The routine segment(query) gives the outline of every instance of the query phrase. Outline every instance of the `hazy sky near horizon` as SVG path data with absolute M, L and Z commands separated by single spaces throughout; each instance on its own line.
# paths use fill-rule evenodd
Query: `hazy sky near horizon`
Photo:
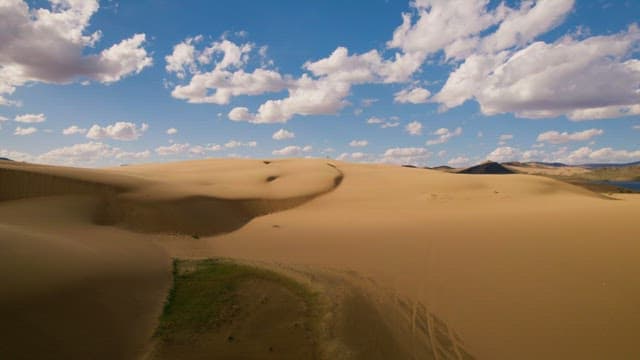
M 272 1 L 66 0 L 34 1 L 0 0 L 0 157 L 43 163 L 83 166 L 99 166 L 213 157 L 326 157 L 351 161 L 463 166 L 488 159 L 499 161 L 557 161 L 569 163 L 628 162 L 640 160 L 640 27 L 640 0 L 563 0 L 519 1 L 461 0 Z

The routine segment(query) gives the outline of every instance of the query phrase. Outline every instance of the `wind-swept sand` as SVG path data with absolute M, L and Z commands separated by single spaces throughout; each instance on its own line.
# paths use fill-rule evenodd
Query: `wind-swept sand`
M 36 354 L 38 349 L 67 349 L 67 354 L 112 351 L 102 358 L 135 357 L 146 352 L 170 282 L 170 257 L 227 257 L 276 266 L 348 273 L 365 282 L 392 295 L 388 300 L 405 306 L 414 322 L 409 327 L 415 336 L 421 316 L 429 331 L 420 333 L 425 344 L 444 343 L 438 336 L 456 339 L 452 353 L 461 358 L 461 348 L 480 359 L 547 358 L 634 358 L 640 356 L 636 341 L 640 328 L 640 195 L 616 195 L 617 201 L 562 182 L 530 175 L 467 175 L 381 165 L 361 165 L 319 160 L 209 160 L 92 170 L 0 163 L 0 281 L 0 310 L 2 318 L 0 354 Z M 434 358 L 444 358 L 435 350 Z

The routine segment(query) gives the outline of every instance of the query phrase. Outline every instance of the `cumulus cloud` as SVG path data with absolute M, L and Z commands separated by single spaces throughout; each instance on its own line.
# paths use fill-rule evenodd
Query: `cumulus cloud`
M 381 162 L 397 164 L 417 164 L 424 165 L 426 161 L 432 155 L 427 149 L 418 147 L 397 147 L 387 149 L 383 154 L 380 159 Z
M 169 135 L 174 135 L 178 133 L 178 130 L 175 128 L 170 128 L 166 130 L 166 134 Z
M 417 121 L 412 121 L 414 122 L 411 122 L 405 126 L 405 131 L 409 133 L 411 135 L 417 136 L 422 134 L 422 129 L 423 127 L 421 123 Z
M 286 87 L 286 81 L 277 71 L 260 68 L 249 71 L 243 69 L 249 59 L 249 54 L 256 49 L 252 43 L 238 44 L 226 39 L 215 41 L 207 45 L 201 45 L 203 37 L 198 36 L 194 38 L 188 38 L 174 46 L 173 53 L 165 57 L 167 72 L 175 74 L 178 79 L 188 79 L 185 84 L 176 85 L 172 91 L 172 97 L 194 103 L 210 103 L 222 105 L 230 102 L 233 97 L 244 95 L 258 95 L 269 92 L 276 92 L 282 90 Z M 249 121 L 246 116 L 232 118 L 230 113 L 229 118 L 238 121 Z
M 47 163 L 72 164 L 91 164 L 101 160 L 110 159 L 119 159 L 117 160 L 128 159 L 132 160 L 139 159 L 144 159 L 150 156 L 151 152 L 147 150 L 139 152 L 128 152 L 116 147 L 113 147 L 107 144 L 92 141 L 92 142 L 77 144 L 70 146 L 54 149 L 35 157 L 36 161 Z
M 244 142 L 235 140 L 231 140 L 224 144 L 225 149 L 226 148 L 230 148 L 245 147 L 254 147 L 258 146 L 256 141 L 252 141 Z
M 470 161 L 470 159 L 466 157 L 462 156 L 461 156 L 450 159 L 447 163 L 447 164 L 453 167 L 459 167 L 469 165 Z
M 272 139 L 277 140 L 282 140 L 295 138 L 295 134 L 292 132 L 288 131 L 284 129 L 281 129 L 277 131 L 272 135 Z
M 28 127 L 24 128 L 19 126 L 15 129 L 14 134 L 14 135 L 21 136 L 25 136 L 33 134 L 37 132 L 38 131 L 37 128 L 33 127 Z
M 366 140 L 352 140 L 349 144 L 349 146 L 354 147 L 365 147 L 370 143 Z
M 111 139 L 125 141 L 130 141 L 137 140 L 142 134 L 148 130 L 148 124 L 144 123 L 139 127 L 135 124 L 130 122 L 117 122 L 114 124 L 103 127 L 96 124 L 91 127 L 88 131 L 86 137 L 94 140 L 107 139 Z
M 416 88 L 404 89 L 394 94 L 394 101 L 398 103 L 408 103 L 417 104 L 424 103 L 428 102 L 431 93 L 426 89 L 418 87 L 414 87 Z
M 192 145 L 188 143 L 175 143 L 168 146 L 159 146 L 154 150 L 156 154 L 163 156 L 168 156 L 184 154 L 197 155 L 203 155 L 209 152 L 216 152 L 222 150 L 223 146 L 217 144 L 201 145 Z
M 437 136 L 437 139 L 428 140 L 425 144 L 430 145 L 442 144 L 448 142 L 451 138 L 459 136 L 462 134 L 462 127 L 458 127 L 452 131 L 446 128 L 441 128 L 433 132 L 432 134 Z
M 470 99 L 475 99 L 479 104 L 483 114 L 490 115 L 510 112 L 524 118 L 544 118 L 565 115 L 574 121 L 625 116 L 640 113 L 637 90 L 640 83 L 640 61 L 629 58 L 640 42 L 640 30 L 633 24 L 627 30 L 617 34 L 591 37 L 581 40 L 568 35 L 552 43 L 537 41 L 523 48 L 517 48 L 495 52 L 478 52 L 471 55 L 451 74 L 444 86 L 433 98 L 442 105 L 443 110 L 458 106 Z
M 508 146 L 502 146 L 497 148 L 490 153 L 486 156 L 487 160 L 499 162 L 514 161 L 518 160 L 521 155 L 521 151 L 516 148 Z
M 136 34 L 97 53 L 91 53 L 87 50 L 95 46 L 102 37 L 102 32 L 98 30 L 92 33 L 87 33 L 91 17 L 98 11 L 98 0 L 73 1 L 69 0 L 50 0 L 51 8 L 31 8 L 27 2 L 18 0 L 11 0 L 0 5 L 0 104 L 15 103 L 4 97 L 13 93 L 17 87 L 33 82 L 64 84 L 83 78 L 104 83 L 115 82 L 128 75 L 138 73 L 153 63 L 143 46 L 146 39 L 145 34 Z
M 174 144 L 167 146 L 161 146 L 156 148 L 155 151 L 157 154 L 162 156 L 173 155 L 184 153 L 188 151 L 191 147 L 192 146 L 188 143 L 174 143 Z
M 399 126 L 400 124 L 397 117 L 391 117 L 388 121 L 384 119 L 376 117 L 369 117 L 371 118 L 367 119 L 367 124 L 374 125 L 380 125 L 381 128 L 390 128 Z
M 14 121 L 22 123 L 40 123 L 46 121 L 46 116 L 42 113 L 38 113 L 40 114 L 25 114 L 19 115 L 14 118 Z
M 342 161 L 350 161 L 348 160 L 361 162 L 364 161 L 370 161 L 373 157 L 369 154 L 361 152 L 353 152 L 351 153 L 342 153 L 335 159 Z
M 84 134 L 87 132 L 87 129 L 83 128 L 78 127 L 80 126 L 73 125 L 71 126 L 66 128 L 62 130 L 63 135 L 67 135 Z
M 558 162 L 570 164 L 601 163 L 610 163 L 631 162 L 640 160 L 640 150 L 615 149 L 610 147 L 606 147 L 595 149 L 585 146 L 572 150 L 566 147 L 563 147 L 553 151 L 546 151 L 540 148 L 535 148 L 528 150 L 521 150 L 516 147 L 499 147 L 486 156 L 487 159 L 500 162 L 509 161 L 531 161 Z
M 561 133 L 557 131 L 549 131 L 539 134 L 537 138 L 537 142 L 547 142 L 553 144 L 560 144 L 575 141 L 586 141 L 591 139 L 596 136 L 602 135 L 605 132 L 601 129 L 594 129 L 596 128 L 572 133 L 564 132 Z
M 278 156 L 299 156 L 309 152 L 313 150 L 312 146 L 308 145 L 303 147 L 299 146 L 287 146 L 283 148 L 272 151 L 272 154 Z

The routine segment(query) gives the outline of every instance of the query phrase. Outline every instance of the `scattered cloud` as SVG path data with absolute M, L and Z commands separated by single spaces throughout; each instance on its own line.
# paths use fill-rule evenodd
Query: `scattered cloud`
M 231 140 L 224 144 L 224 147 L 230 149 L 230 148 L 245 147 L 254 147 L 258 146 L 256 141 L 252 141 L 244 142 L 235 140 Z
M 69 1 L 51 1 L 51 8 L 31 8 L 27 1 L 13 0 L 0 7 L 0 33 L 2 37 L 0 46 L 0 105 L 16 103 L 4 97 L 13 93 L 16 88 L 32 82 L 63 84 L 82 79 L 94 80 L 104 83 L 115 82 L 128 75 L 138 73 L 153 63 L 143 46 L 146 39 L 145 34 L 136 34 L 113 45 L 97 53 L 92 54 L 88 52 L 102 37 L 102 33 L 99 29 L 91 33 L 87 33 L 91 17 L 97 12 L 99 5 L 97 0 Z
M 73 125 L 64 129 L 63 128 L 62 134 L 65 135 L 85 134 L 87 131 L 87 129 L 85 128 L 80 128 L 79 126 Z
M 14 135 L 21 136 L 27 136 L 35 133 L 38 131 L 37 128 L 33 127 L 28 127 L 24 128 L 19 126 L 15 129 L 14 134 Z
M 169 135 L 174 135 L 178 133 L 178 130 L 175 128 L 170 128 L 166 130 L 166 134 Z
M 312 146 L 308 145 L 303 147 L 299 146 L 287 146 L 283 148 L 272 151 L 272 154 L 278 156 L 299 156 L 309 152 L 313 150 Z
M 394 101 L 398 103 L 404 103 L 419 104 L 428 102 L 431 93 L 426 89 L 418 87 L 413 88 L 404 89 L 394 94 Z
M 86 135 L 87 138 L 95 140 L 107 139 L 111 139 L 123 141 L 130 141 L 137 140 L 142 134 L 148 130 L 149 126 L 144 122 L 139 128 L 136 124 L 129 122 L 117 122 L 114 124 L 103 127 L 96 124 L 89 129 Z
M 156 148 L 155 151 L 157 154 L 162 156 L 173 155 L 184 153 L 188 151 L 191 147 L 192 146 L 188 143 L 175 143 L 169 146 L 161 146 Z
M 514 161 L 518 160 L 522 153 L 516 148 L 508 146 L 502 146 L 497 148 L 487 155 L 485 159 L 498 162 Z
M 394 148 L 390 148 L 385 151 L 380 160 L 381 162 L 397 164 L 415 164 L 424 165 L 431 155 L 432 155 L 427 149 L 418 147 L 398 147 Z
M 376 117 L 371 117 L 367 120 L 367 124 L 374 125 L 375 125 L 379 124 L 381 128 L 390 128 L 399 126 L 400 124 L 397 117 L 392 117 L 387 121 L 383 119 Z
M 450 159 L 447 163 L 447 164 L 453 167 L 459 167 L 466 166 L 470 164 L 470 159 L 466 157 L 462 156 L 461 156 Z
M 430 145 L 442 144 L 448 142 L 451 138 L 459 136 L 462 134 L 462 128 L 458 126 L 455 130 L 451 131 L 446 128 L 441 128 L 433 132 L 432 135 L 437 135 L 437 139 L 429 140 L 425 144 Z
M 411 135 L 416 136 L 421 135 L 423 126 L 421 122 L 415 121 L 411 122 L 405 126 L 405 131 Z
M 537 140 L 539 142 L 547 142 L 553 144 L 560 144 L 575 141 L 586 141 L 591 139 L 596 136 L 602 135 L 605 132 L 601 129 L 594 129 L 590 129 L 578 132 L 570 133 L 566 132 L 550 131 L 545 132 L 538 135 Z
M 349 144 L 349 146 L 354 147 L 365 147 L 370 143 L 366 140 L 352 140 Z
M 336 159 L 342 161 L 355 161 L 359 162 L 366 161 L 370 161 L 373 157 L 369 154 L 361 152 L 353 152 L 351 153 L 343 153 L 339 155 Z
M 45 121 L 46 120 L 46 116 L 42 113 L 38 114 L 27 114 L 19 115 L 14 118 L 14 121 L 22 123 L 41 123 Z
M 288 131 L 284 129 L 281 129 L 277 131 L 272 135 L 272 139 L 277 140 L 282 140 L 291 139 L 295 138 L 295 134 L 292 132 Z

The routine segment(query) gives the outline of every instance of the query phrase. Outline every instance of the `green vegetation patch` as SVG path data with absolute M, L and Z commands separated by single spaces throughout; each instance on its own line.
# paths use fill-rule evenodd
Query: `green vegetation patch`
M 309 312 L 308 319 L 313 319 L 316 300 L 315 294 L 301 284 L 289 278 L 271 271 L 220 259 L 192 260 L 185 260 L 173 259 L 173 285 L 168 295 L 155 337 L 163 341 L 187 341 L 200 334 L 213 331 L 232 320 L 235 314 L 234 305 L 236 299 L 238 287 L 245 281 L 253 279 L 272 281 L 284 286 L 306 302 Z

